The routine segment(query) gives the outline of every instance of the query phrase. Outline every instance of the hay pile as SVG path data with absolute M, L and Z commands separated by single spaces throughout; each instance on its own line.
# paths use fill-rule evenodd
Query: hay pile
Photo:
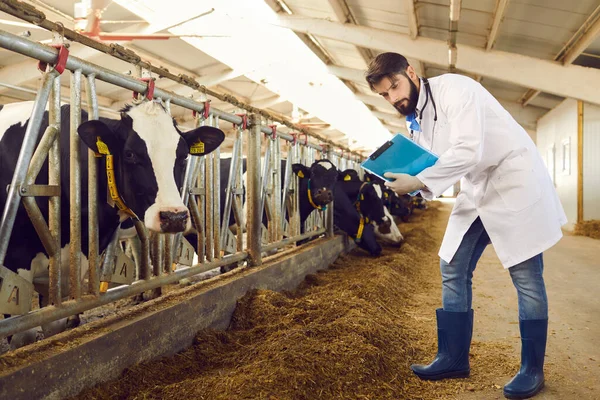
M 585 236 L 596 239 L 600 239 L 600 220 L 592 220 L 588 221 L 585 221 L 575 224 L 574 234 L 576 235 Z
M 447 219 L 434 202 L 433 207 L 414 218 L 414 223 L 400 225 L 407 240 L 400 251 L 386 248 L 381 258 L 373 259 L 359 251 L 337 260 L 330 270 L 311 276 L 295 291 L 286 293 L 257 290 L 252 291 L 239 301 L 229 329 L 224 332 L 208 330 L 199 332 L 192 347 L 174 356 L 130 368 L 117 380 L 86 391 L 79 395 L 80 399 L 372 399 L 449 399 L 462 392 L 489 388 L 493 377 L 511 374 L 518 364 L 509 345 L 474 343 L 472 350 L 473 364 L 478 366 L 471 379 L 440 382 L 428 382 L 417 379 L 408 368 L 412 362 L 431 361 L 436 349 L 434 309 L 439 302 L 439 277 L 437 251 Z

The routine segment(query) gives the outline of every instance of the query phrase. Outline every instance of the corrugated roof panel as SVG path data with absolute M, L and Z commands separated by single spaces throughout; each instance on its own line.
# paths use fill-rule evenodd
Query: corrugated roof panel
M 539 8 L 561 10 L 575 13 L 588 14 L 593 10 L 593 5 L 598 5 L 597 0 L 581 0 L 575 1 L 553 0 L 511 0 L 509 5 L 521 5 L 534 6 Z
M 408 35 L 410 31 L 408 25 L 396 24 L 391 24 L 383 22 L 370 20 L 360 20 L 361 25 L 373 28 L 391 31 Z
M 457 37 L 457 43 L 472 46 L 479 47 L 484 47 L 487 41 L 487 36 L 476 35 L 463 32 L 459 31 Z M 421 36 L 442 41 L 446 41 L 448 39 L 449 33 L 447 29 L 430 27 L 424 27 L 426 26 L 420 28 L 420 32 Z
M 534 106 L 541 107 L 549 109 L 552 109 L 560 104 L 564 99 L 564 98 L 550 94 L 545 93 L 541 93 L 532 100 L 530 104 Z
M 494 48 L 496 50 L 511 52 L 533 57 L 544 59 L 553 59 L 563 46 L 557 44 L 553 44 L 541 39 L 537 39 L 519 35 L 504 35 L 496 40 Z
M 394 25 L 407 26 L 408 22 L 407 15 L 403 12 L 401 13 L 384 10 L 377 9 L 371 8 L 364 7 L 360 8 L 353 9 L 354 14 L 360 24 L 364 24 L 364 21 L 368 21 L 384 23 L 388 25 Z
M 405 7 L 404 0 L 397 1 L 381 0 L 347 0 L 347 3 L 353 12 L 358 12 L 359 8 L 364 10 L 366 9 L 379 10 L 386 12 L 400 14 L 405 14 Z
M 462 0 L 462 11 L 468 10 L 473 10 L 480 11 L 488 13 L 493 13 L 495 9 L 496 5 L 496 0 Z M 461 20 L 462 18 L 462 12 L 461 13 Z

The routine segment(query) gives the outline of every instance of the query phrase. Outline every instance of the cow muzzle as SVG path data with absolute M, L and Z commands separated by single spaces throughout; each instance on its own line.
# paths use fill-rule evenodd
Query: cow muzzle
M 316 203 L 320 205 L 324 205 L 328 204 L 333 201 L 333 194 L 332 190 L 325 188 L 320 188 L 318 189 L 317 189 L 313 196 Z
M 176 233 L 185 231 L 187 227 L 189 218 L 189 214 L 188 210 L 183 211 L 179 210 L 165 210 L 163 211 L 159 211 L 159 217 L 161 232 L 168 233 Z

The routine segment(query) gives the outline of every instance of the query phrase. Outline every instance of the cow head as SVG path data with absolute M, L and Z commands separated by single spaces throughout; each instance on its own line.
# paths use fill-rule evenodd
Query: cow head
M 347 195 L 341 190 L 336 190 L 334 194 L 335 199 L 334 214 L 334 223 L 338 228 L 347 233 L 350 237 L 354 239 L 357 245 L 367 251 L 374 256 L 380 255 L 382 248 L 377 242 L 374 231 L 374 227 L 371 223 L 366 223 L 364 219 L 356 209 Z
M 324 206 L 333 201 L 334 195 L 334 189 L 338 176 L 338 171 L 331 161 L 325 159 L 316 161 L 309 167 L 302 164 L 292 164 L 292 171 L 297 175 L 301 182 L 301 186 L 310 188 L 312 200 L 317 206 Z
M 147 101 L 135 106 L 128 106 L 122 110 L 120 120 L 98 120 L 88 121 L 80 125 L 78 132 L 83 142 L 96 153 L 102 153 L 103 143 L 114 158 L 114 168 L 116 184 L 120 195 L 124 202 L 143 221 L 149 230 L 157 232 L 183 232 L 191 227 L 188 208 L 182 202 L 180 192 L 187 159 L 189 155 L 205 155 L 216 149 L 224 140 L 224 133 L 217 128 L 204 126 L 187 132 L 181 132 L 163 106 L 155 102 Z
M 374 185 L 369 182 L 364 182 L 360 179 L 356 170 L 350 169 L 339 172 L 338 179 L 338 184 L 350 198 L 350 199 L 358 209 L 363 216 L 367 217 L 369 221 L 375 222 L 384 233 L 389 233 L 392 221 L 385 215 L 383 201 L 374 188 Z

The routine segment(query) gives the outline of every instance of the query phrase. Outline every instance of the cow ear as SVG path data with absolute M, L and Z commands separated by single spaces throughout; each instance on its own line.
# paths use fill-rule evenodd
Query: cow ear
M 82 141 L 93 151 L 100 154 L 113 154 L 116 152 L 119 145 L 119 141 L 116 133 L 109 128 L 105 123 L 99 120 L 92 120 L 82 123 L 77 130 Z
M 217 149 L 225 139 L 225 134 L 218 128 L 207 126 L 202 126 L 192 130 L 181 134 L 184 139 L 187 143 L 189 148 L 189 153 L 192 155 L 200 156 L 208 154 Z
M 300 178 L 302 179 L 310 175 L 310 169 L 304 165 L 303 164 L 295 163 L 296 164 L 292 164 L 292 169 L 294 173 L 295 174 Z

